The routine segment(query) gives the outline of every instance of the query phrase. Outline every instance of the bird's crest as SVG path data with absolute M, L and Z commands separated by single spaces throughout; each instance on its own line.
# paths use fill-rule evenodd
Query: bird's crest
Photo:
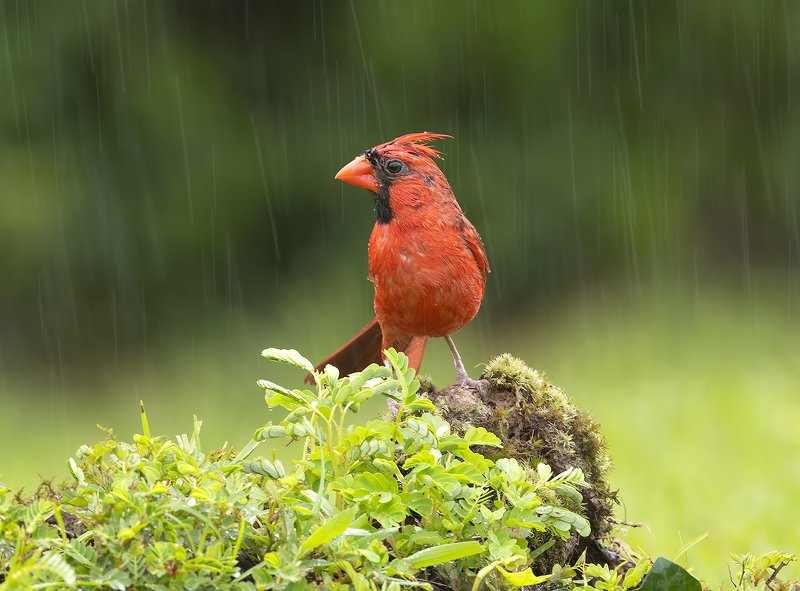
M 441 139 L 453 139 L 452 135 L 425 132 L 415 133 L 406 134 L 375 148 L 380 151 L 383 148 L 398 146 L 408 146 L 411 150 L 421 155 L 431 159 L 435 158 L 442 159 L 442 155 L 440 151 L 428 145 L 430 142 Z

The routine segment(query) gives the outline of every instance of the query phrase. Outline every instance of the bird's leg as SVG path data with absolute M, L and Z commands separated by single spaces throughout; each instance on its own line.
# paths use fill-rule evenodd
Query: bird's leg
M 464 383 L 469 377 L 466 371 L 459 353 L 451 336 L 447 335 L 445 339 L 448 345 L 454 361 L 457 377 L 457 383 Z
M 480 392 L 483 392 L 487 385 L 486 380 L 474 380 L 470 378 L 466 371 L 459 353 L 451 336 L 449 335 L 445 337 L 455 364 L 456 376 L 455 385 L 465 385 L 476 389 Z

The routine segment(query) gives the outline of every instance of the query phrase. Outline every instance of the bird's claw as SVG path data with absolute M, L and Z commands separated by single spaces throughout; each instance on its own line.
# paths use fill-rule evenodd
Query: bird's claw
M 455 384 L 456 386 L 469 388 L 474 390 L 481 396 L 487 393 L 489 385 L 489 381 L 485 379 L 475 380 L 471 379 L 467 374 L 461 374 L 463 375 L 458 375 Z

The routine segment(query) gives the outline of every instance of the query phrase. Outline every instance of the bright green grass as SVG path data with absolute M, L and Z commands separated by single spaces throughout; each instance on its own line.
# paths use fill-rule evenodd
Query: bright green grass
M 709 537 L 690 550 L 688 559 L 700 577 L 717 584 L 727 580 L 727 556 L 733 552 L 776 550 L 800 551 L 800 527 L 796 526 L 800 495 L 800 300 L 790 298 L 781 285 L 744 295 L 724 289 L 654 290 L 640 296 L 596 290 L 588 297 L 561 304 L 556 311 L 528 310 L 521 322 L 490 327 L 483 318 L 457 336 L 467 365 L 508 350 L 543 371 L 602 422 L 616 466 L 610 481 L 621 490 L 620 518 L 648 524 L 649 528 L 631 532 L 627 540 L 651 554 L 673 557 L 684 544 L 707 532 Z M 33 486 L 38 477 L 64 477 L 66 459 L 80 444 L 100 438 L 96 422 L 127 436 L 137 430 L 139 397 L 145 400 L 153 431 L 172 435 L 190 430 L 192 413 L 203 419 L 205 445 L 242 445 L 267 415 L 256 381 L 263 376 L 288 384 L 299 376 L 262 361 L 258 355 L 264 346 L 295 347 L 313 359 L 341 342 L 367 320 L 367 296 L 322 309 L 311 299 L 294 303 L 295 316 L 267 323 L 241 317 L 229 328 L 191 335 L 133 364 L 110 369 L 106 380 L 85 381 L 65 371 L 54 378 L 0 373 L 0 479 L 10 486 Z M 442 385 L 453 378 L 453 369 L 444 343 L 432 342 L 423 370 Z M 329 324 L 323 332 L 312 330 L 317 315 Z

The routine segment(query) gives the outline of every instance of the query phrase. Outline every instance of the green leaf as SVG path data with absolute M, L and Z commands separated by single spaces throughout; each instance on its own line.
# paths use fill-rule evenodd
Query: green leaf
M 253 439 L 257 441 L 262 441 L 268 439 L 279 438 L 286 437 L 287 431 L 285 426 L 268 424 L 263 427 L 256 430 L 254 434 Z
M 349 385 L 353 391 L 361 390 L 367 382 L 376 378 L 387 378 L 391 376 L 391 371 L 384 366 L 373 363 L 360 372 L 352 374 L 349 378 Z
M 441 417 L 428 413 L 424 413 L 421 418 L 429 427 L 430 431 L 435 435 L 437 439 L 449 435 L 451 430 L 449 423 Z
M 502 442 L 497 436 L 482 427 L 470 427 L 463 436 L 468 445 L 483 445 L 495 447 L 502 447 Z
M 586 578 L 599 578 L 605 581 L 609 580 L 611 573 L 608 565 L 589 563 L 584 566 L 583 573 Z
M 416 398 L 411 402 L 406 404 L 405 410 L 408 412 L 434 412 L 436 409 L 435 405 L 427 398 Z
M 81 484 L 85 483 L 85 478 L 83 470 L 78 466 L 74 458 L 70 457 L 68 461 L 68 467 L 73 477 Z
M 403 465 L 403 469 L 410 469 L 419 466 L 425 467 L 437 465 L 439 457 L 435 456 L 429 449 L 425 449 L 417 452 L 408 458 Z
M 516 459 L 510 458 L 501 458 L 496 463 L 497 468 L 503 471 L 511 482 L 521 482 L 525 481 L 525 471 L 519 464 Z
M 59 577 L 67 586 L 74 587 L 77 579 L 75 571 L 60 554 L 54 553 L 49 553 L 41 559 L 35 562 L 31 570 L 34 571 L 47 571 Z
M 415 417 L 411 417 L 406 422 L 407 428 L 414 434 L 422 437 L 431 444 L 433 444 L 435 440 L 427 424 L 423 421 Z
M 408 383 L 408 387 L 406 389 L 404 400 L 405 403 L 409 404 L 416 400 L 416 394 L 420 387 L 420 382 L 413 379 L 415 374 L 414 369 L 410 369 L 405 372 L 405 377 Z
M 342 534 L 355 520 L 358 507 L 354 506 L 347 510 L 340 512 L 324 523 L 313 532 L 302 543 L 300 547 L 300 556 L 304 556 L 325 543 Z
M 372 464 L 377 468 L 383 472 L 392 473 L 402 480 L 403 476 L 396 464 L 392 461 L 381 458 L 376 458 L 372 460 Z
M 85 566 L 93 567 L 97 561 L 97 552 L 90 546 L 77 539 L 74 540 L 70 541 L 68 545 L 64 547 L 64 553 L 73 560 Z
M 335 405 L 343 405 L 352 399 L 353 395 L 353 390 L 349 384 L 345 383 L 343 384 L 339 384 L 332 394 L 331 397 Z
M 465 448 L 466 449 L 459 450 L 453 453 L 459 456 L 465 461 L 476 467 L 481 473 L 487 473 L 492 466 L 496 465 L 492 461 L 483 456 L 483 455 Z
M 570 468 L 551 478 L 552 482 L 566 482 L 576 486 L 589 486 L 589 483 L 585 479 L 583 472 L 580 468 Z
M 379 522 L 383 528 L 387 528 L 397 526 L 404 521 L 408 514 L 406 505 L 402 503 L 399 497 L 390 493 L 381 493 L 379 495 L 373 496 L 368 504 L 370 505 L 369 516 Z M 378 503 L 375 502 L 377 496 Z
M 439 464 L 430 468 L 426 468 L 420 473 L 424 481 L 443 490 L 450 498 L 454 498 L 462 490 L 462 486 L 457 478 L 449 473 Z
M 536 465 L 536 470 L 538 477 L 541 482 L 545 482 L 549 481 L 552 476 L 552 469 L 548 464 L 540 463 Z
M 397 391 L 398 385 L 397 380 L 391 379 L 386 379 L 371 387 L 371 393 L 370 397 L 378 395 L 385 395 L 394 399 L 399 399 Z M 356 396 L 360 399 L 362 395 L 360 394 Z
M 305 403 L 305 400 L 291 390 L 280 385 L 265 379 L 262 379 L 257 382 L 258 386 L 269 392 L 281 394 L 294 401 L 302 403 Z
M 545 530 L 542 520 L 538 515 L 534 509 L 513 508 L 507 515 L 504 524 L 507 527 L 522 527 L 532 529 L 541 530 Z
M 538 547 L 530 551 L 528 556 L 529 560 L 533 561 L 534 559 L 542 554 L 551 548 L 555 544 L 556 540 L 552 538 L 546 542 Z
M 413 554 L 406 559 L 411 564 L 412 568 L 418 569 L 456 560 L 468 556 L 484 552 L 484 548 L 478 541 L 466 541 L 440 545 L 427 548 Z
M 295 366 L 310 372 L 314 371 L 314 367 L 313 364 L 294 349 L 287 349 L 267 348 L 262 351 L 261 356 L 272 361 L 288 364 Z
M 145 410 L 144 404 L 141 399 L 139 402 L 140 407 L 140 411 L 141 421 L 143 431 L 142 432 L 145 437 L 150 438 L 151 434 L 149 424 Z
M 427 495 L 418 491 L 413 493 L 407 503 L 410 509 L 423 516 L 429 516 L 433 511 L 433 502 Z
M 266 459 L 261 458 L 253 461 L 243 462 L 242 467 L 243 470 L 248 473 L 254 473 L 276 479 L 282 478 L 286 473 L 283 466 L 279 460 L 275 460 L 274 463 Z
M 547 505 L 543 505 L 536 508 L 536 512 L 540 514 L 544 522 L 558 530 L 565 531 L 573 529 L 582 537 L 587 537 L 591 532 L 590 524 L 584 517 L 577 514 L 566 509 Z
M 45 500 L 36 500 L 31 503 L 25 512 L 24 520 L 28 534 L 32 534 L 39 524 L 43 522 L 51 516 L 55 509 L 54 505 L 49 501 Z
M 642 559 L 634 568 L 629 569 L 625 574 L 623 581 L 623 589 L 630 589 L 638 586 L 651 565 L 650 561 L 646 559 Z
M 313 503 L 319 503 L 320 508 L 324 514 L 329 515 L 334 515 L 337 511 L 336 507 L 329 502 L 324 496 L 320 497 L 317 492 L 309 489 L 306 489 L 301 492 Z
M 381 493 L 386 492 L 392 494 L 397 493 L 398 487 L 397 482 L 393 477 L 389 477 L 382 473 L 361 473 L 355 477 L 353 482 L 356 489 L 362 489 L 369 493 Z
M 334 384 L 338 381 L 340 373 L 338 369 L 334 366 L 327 364 L 324 368 L 324 373 L 327 378 L 329 384 Z
M 640 588 L 641 591 L 701 591 L 701 586 L 700 582 L 680 566 L 660 556 L 655 562 L 643 582 Z
M 520 553 L 520 548 L 517 544 L 517 540 L 511 537 L 507 531 L 501 529 L 499 530 L 490 532 L 488 538 L 488 548 L 491 558 L 495 560 L 506 560 Z
M 523 571 L 514 572 L 510 572 L 501 567 L 496 568 L 510 584 L 515 587 L 538 585 L 550 579 L 553 574 L 542 575 L 538 576 L 533 574 L 532 569 L 528 568 Z
M 235 457 L 234 460 L 235 462 L 239 462 L 243 460 L 249 456 L 258 446 L 260 442 L 255 440 L 251 440 L 250 442 L 244 446 Z
M 448 473 L 456 477 L 459 481 L 481 486 L 485 481 L 485 475 L 479 471 L 476 467 L 469 463 L 461 462 L 447 469 Z
M 583 500 L 583 495 L 573 486 L 569 484 L 555 484 L 554 490 L 559 494 L 569 499 L 575 503 L 581 503 Z
M 199 469 L 194 465 L 190 463 L 183 461 L 179 461 L 176 465 L 179 472 L 184 475 L 189 475 L 198 473 Z

